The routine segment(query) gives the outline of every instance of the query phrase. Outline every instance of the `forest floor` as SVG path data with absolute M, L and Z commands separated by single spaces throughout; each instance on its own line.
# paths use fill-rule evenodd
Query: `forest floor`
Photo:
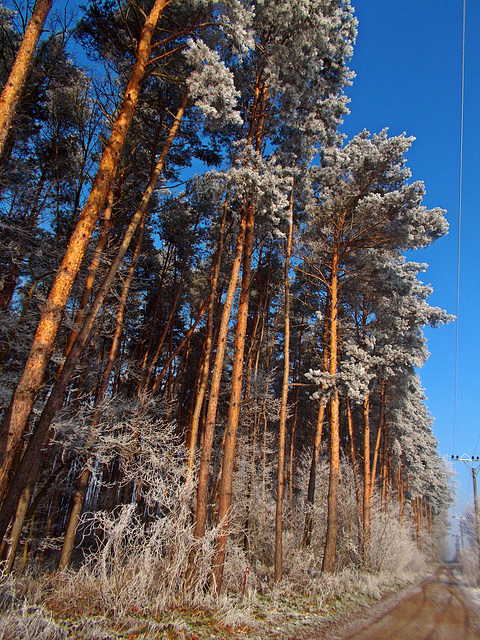
M 78 603 L 66 608 L 54 597 L 45 600 L 37 607 L 25 605 L 17 608 L 16 621 L 7 622 L 4 598 L 0 620 L 0 639 L 5 640 L 81 640 L 284 640 L 342 640 L 346 638 L 382 638 L 386 636 L 354 635 L 370 624 L 370 619 L 378 620 L 384 614 L 409 598 L 412 593 L 426 593 L 422 586 L 429 580 L 439 582 L 439 577 L 431 576 L 427 581 L 408 586 L 400 583 L 385 585 L 368 595 L 348 588 L 318 603 L 312 597 L 281 593 L 249 596 L 242 602 L 235 602 L 230 599 L 219 600 L 215 609 L 192 609 L 164 611 L 155 617 L 140 614 L 134 610 L 119 623 L 114 615 L 94 615 L 92 610 L 86 614 Z M 473 635 L 453 635 L 454 640 L 480 638 L 475 631 Z M 412 640 L 418 638 L 410 633 L 405 638 Z M 446 582 L 449 589 L 453 580 L 449 578 Z

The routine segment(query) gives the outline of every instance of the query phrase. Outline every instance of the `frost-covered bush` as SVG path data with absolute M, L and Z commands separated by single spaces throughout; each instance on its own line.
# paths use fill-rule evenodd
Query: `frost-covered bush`
M 415 540 L 409 518 L 405 517 L 400 521 L 399 514 L 399 507 L 395 501 L 387 505 L 376 504 L 372 510 L 371 533 L 371 570 L 378 572 L 386 572 L 399 577 L 411 574 L 420 574 L 426 571 L 426 557 L 420 550 Z
M 203 601 L 209 577 L 215 531 L 211 531 L 201 542 L 201 549 L 196 566 L 195 579 L 190 589 L 186 589 L 186 576 L 190 555 L 197 545 L 193 535 L 193 529 L 179 513 L 170 514 L 157 518 L 149 525 L 144 524 L 131 504 L 112 514 L 101 512 L 92 515 L 92 523 L 102 540 L 97 550 L 92 553 L 78 572 L 64 572 L 58 598 L 75 601 L 92 614 L 104 612 L 118 620 L 126 620 L 134 612 L 154 615 L 170 607 L 198 604 Z
M 480 577 L 478 554 L 475 547 L 469 546 L 461 550 L 458 556 L 458 560 L 460 567 L 461 576 L 466 585 L 470 587 L 478 587 L 480 581 Z

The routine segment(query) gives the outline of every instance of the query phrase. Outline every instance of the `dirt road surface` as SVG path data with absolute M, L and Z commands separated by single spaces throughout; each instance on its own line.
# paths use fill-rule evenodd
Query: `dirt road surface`
M 408 590 L 405 595 L 390 608 L 375 614 L 369 619 L 353 622 L 343 629 L 327 637 L 326 640 L 475 640 L 480 639 L 480 612 L 470 604 L 465 593 L 458 584 L 450 568 L 443 566 L 437 570 L 434 577 L 427 579 L 416 587 Z

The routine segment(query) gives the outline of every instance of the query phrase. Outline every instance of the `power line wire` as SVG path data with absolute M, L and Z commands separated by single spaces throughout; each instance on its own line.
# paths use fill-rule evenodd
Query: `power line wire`
M 458 385 L 458 363 L 459 341 L 459 324 L 460 302 L 460 269 L 461 247 L 462 196 L 463 178 L 463 156 L 464 134 L 464 107 L 465 85 L 465 57 L 466 23 L 466 0 L 463 1 L 462 40 L 462 60 L 461 83 L 461 106 L 460 129 L 460 147 L 459 170 L 459 194 L 458 217 L 458 234 L 457 257 L 457 279 L 456 302 L 456 327 L 455 350 L 454 398 L 453 435 L 453 446 L 452 450 L 455 450 Z

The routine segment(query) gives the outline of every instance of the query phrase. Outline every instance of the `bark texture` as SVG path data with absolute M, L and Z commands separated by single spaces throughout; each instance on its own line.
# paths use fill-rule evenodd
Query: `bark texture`
M 2 156 L 6 141 L 11 125 L 13 117 L 33 59 L 37 44 L 42 32 L 47 17 L 52 5 L 52 0 L 37 0 L 29 22 L 23 39 L 18 51 L 8 79 L 0 97 L 0 157 Z

